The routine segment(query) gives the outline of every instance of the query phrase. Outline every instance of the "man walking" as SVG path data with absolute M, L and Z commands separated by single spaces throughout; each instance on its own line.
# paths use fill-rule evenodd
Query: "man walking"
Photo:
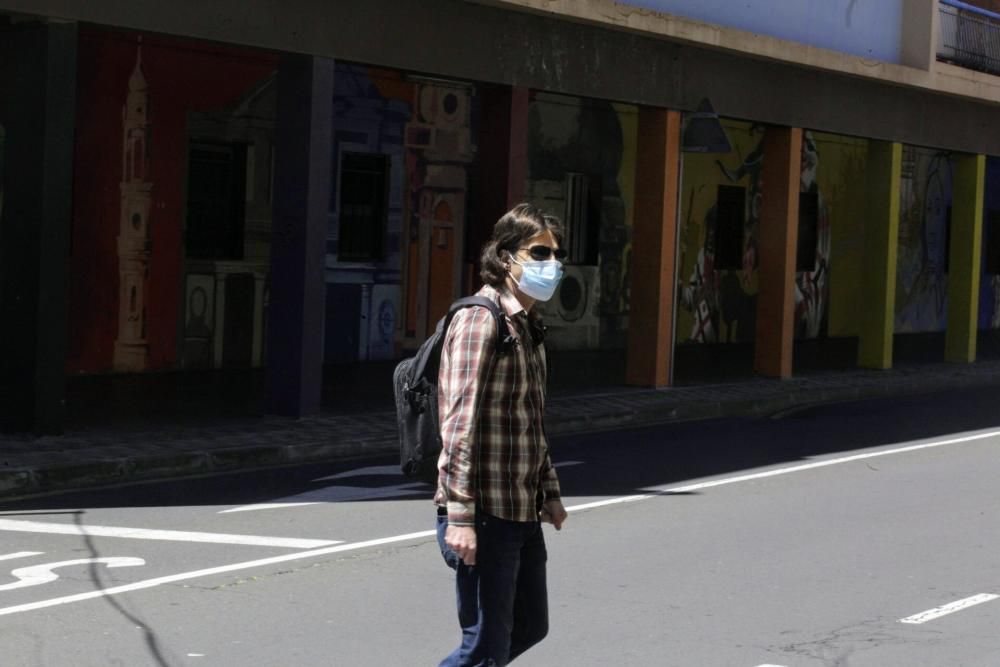
M 444 339 L 439 376 L 439 407 L 443 448 L 439 461 L 439 476 L 435 502 L 438 507 L 438 539 L 445 561 L 456 570 L 458 616 L 462 631 L 462 644 L 439 664 L 443 667 L 502 667 L 546 636 L 548 629 L 546 574 L 547 555 L 540 521 L 549 522 L 560 530 L 567 515 L 560 498 L 559 482 L 549 456 L 543 421 L 547 369 L 543 341 L 544 331 L 533 305 L 551 298 L 562 276 L 562 231 L 557 221 L 529 204 L 521 204 L 501 217 L 483 251 L 481 275 L 485 284 L 478 294 L 496 301 L 506 316 L 515 344 L 508 354 L 497 350 L 497 325 L 486 308 L 465 308 L 456 314 Z

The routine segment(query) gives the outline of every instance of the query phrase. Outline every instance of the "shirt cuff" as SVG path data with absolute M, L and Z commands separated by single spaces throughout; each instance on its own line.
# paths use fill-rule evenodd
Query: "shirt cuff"
M 544 501 L 555 500 L 561 500 L 561 493 L 559 483 L 555 480 L 543 482 L 542 489 Z
M 447 506 L 448 524 L 459 526 L 475 526 L 475 503 L 466 503 L 454 501 L 448 501 Z

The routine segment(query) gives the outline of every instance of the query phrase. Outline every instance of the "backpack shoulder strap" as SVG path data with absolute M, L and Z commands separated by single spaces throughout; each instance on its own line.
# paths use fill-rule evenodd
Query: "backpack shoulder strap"
M 505 354 L 513 348 L 514 340 L 510 333 L 506 316 L 497 302 L 483 296 L 472 296 L 459 299 L 451 305 L 442 334 L 446 334 L 452 319 L 457 312 L 463 309 L 471 307 L 480 307 L 488 309 L 492 314 L 497 327 L 497 350 Z
M 436 338 L 432 343 L 433 347 L 424 355 L 419 354 L 413 373 L 414 384 L 426 378 L 428 371 L 436 372 L 447 333 L 455 314 L 466 308 L 479 307 L 488 309 L 492 314 L 497 327 L 497 353 L 506 354 L 512 350 L 515 341 L 509 330 L 505 315 L 497 303 L 488 298 L 479 296 L 472 296 L 459 299 L 453 302 L 439 329 L 432 336 Z

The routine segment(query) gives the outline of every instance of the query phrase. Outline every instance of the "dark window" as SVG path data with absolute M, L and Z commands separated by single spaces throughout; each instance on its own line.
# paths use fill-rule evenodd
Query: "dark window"
M 745 218 L 745 205 L 746 191 L 744 187 L 719 185 L 717 192 L 714 260 L 714 269 L 719 270 L 739 270 L 742 266 L 742 257 L 744 240 Z
M 1000 210 L 993 210 L 988 211 L 986 224 L 987 228 L 986 235 L 986 273 L 996 275 L 1000 275 Z
M 598 264 L 602 199 L 602 185 L 600 176 L 569 172 L 566 176 L 566 210 L 563 222 L 564 234 L 563 244 L 568 253 L 567 263 L 594 265 Z
M 948 275 L 950 267 L 951 234 L 952 232 L 952 205 L 947 206 L 944 234 L 945 235 L 944 242 L 943 273 Z
M 207 144 L 197 143 L 190 146 L 188 165 L 187 217 L 185 235 L 185 250 L 188 258 L 238 260 L 243 258 L 245 204 L 246 194 L 246 146 L 241 144 Z
M 804 192 L 799 194 L 799 210 L 796 272 L 812 272 L 816 268 L 818 233 L 818 192 Z
M 383 259 L 384 238 L 386 234 L 389 161 L 388 156 L 372 154 L 344 153 L 341 162 L 338 260 L 343 261 L 375 261 Z

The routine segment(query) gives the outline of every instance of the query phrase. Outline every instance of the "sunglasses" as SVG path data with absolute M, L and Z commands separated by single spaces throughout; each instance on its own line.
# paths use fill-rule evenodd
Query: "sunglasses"
M 521 248 L 518 250 L 527 250 L 534 260 L 542 261 L 547 260 L 554 256 L 555 260 L 564 260 L 567 256 L 567 251 L 561 248 L 553 250 L 551 247 L 543 245 L 536 245 L 529 247 Z

